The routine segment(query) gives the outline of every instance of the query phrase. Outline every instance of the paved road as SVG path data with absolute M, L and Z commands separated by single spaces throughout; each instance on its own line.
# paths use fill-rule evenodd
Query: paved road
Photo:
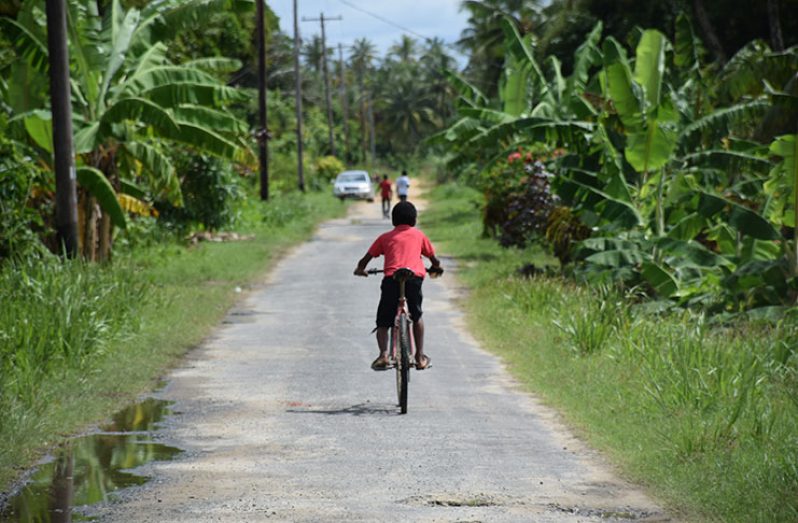
M 453 276 L 425 283 L 425 312 L 432 369 L 412 374 L 409 414 L 397 415 L 393 372 L 372 372 L 368 365 L 377 354 L 371 331 L 380 280 L 356 278 L 350 274 L 372 239 L 390 227 L 375 205 L 357 204 L 348 218 L 324 223 L 313 238 L 286 257 L 262 285 L 248 291 L 223 324 L 169 376 L 162 397 L 175 401 L 175 413 L 163 428 L 161 438 L 188 451 L 176 461 L 151 464 L 140 471 L 155 477 L 148 485 L 124 491 L 118 500 L 91 511 L 103 521 L 486 521 L 558 522 L 624 520 L 668 521 L 663 512 L 635 488 L 619 480 L 596 455 L 567 432 L 552 412 L 518 389 L 500 363 L 460 330 L 462 319 L 454 304 L 457 291 Z

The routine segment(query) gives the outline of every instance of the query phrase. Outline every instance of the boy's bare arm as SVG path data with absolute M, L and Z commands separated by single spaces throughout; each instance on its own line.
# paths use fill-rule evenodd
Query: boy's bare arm
M 441 273 L 442 271 L 441 264 L 439 259 L 434 255 L 432 255 L 428 257 L 431 263 L 431 267 L 436 270 L 440 269 Z
M 367 265 L 373 257 L 367 253 L 358 261 L 357 267 L 355 269 L 353 274 L 359 276 L 367 277 L 369 275 L 364 271 Z

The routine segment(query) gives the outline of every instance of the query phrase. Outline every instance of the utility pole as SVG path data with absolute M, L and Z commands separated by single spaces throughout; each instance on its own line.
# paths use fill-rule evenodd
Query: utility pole
M 259 123 L 260 127 L 256 134 L 259 145 L 260 175 L 260 194 L 261 200 L 267 201 L 269 197 L 268 143 L 267 114 L 266 74 L 265 53 L 264 0 L 256 0 L 257 6 L 256 12 L 257 20 L 258 58 L 258 75 Z
M 69 258 L 74 258 L 78 253 L 76 175 L 74 158 L 68 48 L 67 41 L 65 0 L 46 0 L 46 10 L 50 74 L 51 104 L 53 130 L 54 162 L 56 182 L 56 225 L 57 239 L 59 246 Z
M 338 21 L 343 20 L 341 16 L 325 18 L 323 11 L 318 18 L 302 18 L 303 21 L 320 21 L 321 27 L 322 51 L 322 68 L 325 92 L 325 96 L 328 126 L 328 136 L 331 155 L 336 156 L 336 152 L 333 131 L 333 118 L 332 109 L 327 60 L 327 53 L 325 27 L 325 21 Z
M 368 91 L 368 109 L 369 131 L 370 157 L 370 165 L 374 165 L 376 158 L 376 151 L 375 128 L 375 124 L 373 106 L 374 101 L 371 95 L 371 91 Z
M 349 108 L 345 65 L 343 55 L 343 46 L 340 42 L 338 46 L 339 50 L 340 86 L 340 93 L 342 106 L 343 118 L 344 144 L 344 156 L 345 164 L 348 160 L 350 155 L 350 148 L 349 144 L 350 140 L 349 131 Z
M 294 41 L 294 57 L 295 91 L 296 123 L 297 155 L 297 163 L 298 185 L 299 189 L 304 193 L 306 189 L 305 186 L 303 164 L 303 135 L 302 128 L 303 124 L 302 105 L 301 73 L 299 56 L 300 46 L 300 39 L 298 15 L 298 0 L 293 0 Z

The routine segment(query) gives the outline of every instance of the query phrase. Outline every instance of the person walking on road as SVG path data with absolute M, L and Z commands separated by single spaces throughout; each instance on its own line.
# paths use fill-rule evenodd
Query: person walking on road
M 384 219 L 390 216 L 391 203 L 392 191 L 392 184 L 387 175 L 383 175 L 383 180 L 379 184 L 379 188 L 381 193 L 382 201 L 382 210 Z
M 410 186 L 410 181 L 408 176 L 406 170 L 403 170 L 401 176 L 397 179 L 396 184 L 396 191 L 400 201 L 407 201 L 409 188 Z

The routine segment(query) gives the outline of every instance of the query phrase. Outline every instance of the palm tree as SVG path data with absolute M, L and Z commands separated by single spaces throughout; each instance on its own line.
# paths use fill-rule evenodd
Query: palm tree
M 498 81 L 503 71 L 505 51 L 503 46 L 504 36 L 501 24 L 505 16 L 510 17 L 523 34 L 530 32 L 540 24 L 540 8 L 537 1 L 519 0 L 464 0 L 460 7 L 469 13 L 468 26 L 462 33 L 457 43 L 470 57 L 466 72 L 474 83 L 490 96 L 496 96 Z
M 382 134 L 396 151 L 407 153 L 415 149 L 428 129 L 441 127 L 443 122 L 436 109 L 436 101 L 433 94 L 424 83 L 419 81 L 422 73 L 419 65 L 415 63 L 403 63 L 399 62 L 380 71 L 380 76 L 378 84 L 382 87 L 378 93 L 380 119 L 382 126 Z
M 388 53 L 390 57 L 395 56 L 400 62 L 405 63 L 413 61 L 416 57 L 418 44 L 415 39 L 403 34 L 398 42 L 391 46 Z
M 322 38 L 318 35 L 313 35 L 310 41 L 304 44 L 302 50 L 302 54 L 305 58 L 307 64 L 313 69 L 315 73 L 320 74 L 322 69 L 322 59 L 324 52 L 322 44 Z M 326 50 L 327 58 L 330 59 L 333 51 L 329 48 Z
M 429 90 L 435 102 L 435 111 L 445 119 L 452 113 L 453 108 L 451 102 L 453 90 L 447 76 L 447 72 L 456 69 L 456 63 L 453 57 L 447 53 L 445 48 L 446 44 L 442 39 L 436 37 L 429 41 L 422 54 L 420 61 L 425 70 L 424 77 Z
M 358 88 L 359 114 L 361 133 L 361 147 L 363 158 L 366 158 L 367 154 L 368 129 L 367 122 L 367 107 L 370 107 L 371 100 L 365 86 L 367 77 L 372 70 L 373 63 L 376 57 L 376 49 L 373 43 L 366 38 L 356 39 L 350 50 L 349 56 L 351 67 L 355 74 Z

